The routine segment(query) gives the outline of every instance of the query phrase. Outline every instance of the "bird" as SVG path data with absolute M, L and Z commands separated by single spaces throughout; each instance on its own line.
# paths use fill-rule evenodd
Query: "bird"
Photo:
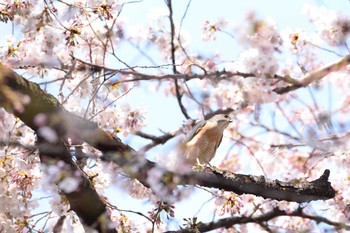
M 184 141 L 184 162 L 190 166 L 207 164 L 210 165 L 209 163 L 215 155 L 217 149 L 222 141 L 223 133 L 225 129 L 232 121 L 230 117 L 226 114 L 218 114 L 207 120 L 201 121 L 191 130 L 187 137 Z

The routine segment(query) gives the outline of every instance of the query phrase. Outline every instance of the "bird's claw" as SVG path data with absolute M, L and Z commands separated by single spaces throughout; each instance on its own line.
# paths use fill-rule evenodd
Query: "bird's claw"
M 202 171 L 206 169 L 207 168 L 209 168 L 211 170 L 215 169 L 214 170 L 217 168 L 215 166 L 210 164 L 209 162 L 201 163 L 198 159 L 198 157 L 196 163 L 192 168 L 194 171 Z

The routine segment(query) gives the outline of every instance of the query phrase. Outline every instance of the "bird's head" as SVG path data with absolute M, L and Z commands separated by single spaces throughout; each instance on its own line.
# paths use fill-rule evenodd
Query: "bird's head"
M 216 122 L 219 127 L 223 129 L 225 129 L 232 121 L 230 117 L 226 114 L 219 114 L 217 115 L 216 115 L 209 119 L 208 121 L 213 122 L 213 123 Z

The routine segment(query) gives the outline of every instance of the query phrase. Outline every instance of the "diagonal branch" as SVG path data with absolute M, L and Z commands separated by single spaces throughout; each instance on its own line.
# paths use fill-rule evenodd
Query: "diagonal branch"
M 165 133 L 164 135 L 158 136 L 151 135 L 140 131 L 135 132 L 135 135 L 142 137 L 142 138 L 151 140 L 152 142 L 145 146 L 138 151 L 143 152 L 145 152 L 154 147 L 160 144 L 164 144 L 169 140 L 173 138 L 180 133 L 181 129 L 179 129 L 173 132 Z
M 297 89 L 303 87 L 305 87 L 314 82 L 323 78 L 330 73 L 338 71 L 350 64 L 350 54 L 349 54 L 338 61 L 321 68 L 318 70 L 307 73 L 303 78 L 299 80 L 291 78 L 292 77 L 278 77 L 280 78 L 284 81 L 293 85 L 291 85 L 284 87 L 275 88 L 274 91 L 279 94 L 283 94 Z
M 106 205 L 93 187 L 89 179 L 76 165 L 73 160 L 69 150 L 65 144 L 66 134 L 66 128 L 61 126 L 65 124 L 65 121 L 59 117 L 64 110 L 53 96 L 45 92 L 36 84 L 25 79 L 11 70 L 7 68 L 0 63 L 0 106 L 6 107 L 6 110 L 12 112 L 24 122 L 24 123 L 35 131 L 37 135 L 37 142 L 41 163 L 45 164 L 49 164 L 60 160 L 65 162 L 66 166 L 61 167 L 61 172 L 68 174 L 75 178 L 79 177 L 80 182 L 78 187 L 75 191 L 69 192 L 65 192 L 65 190 L 61 190 L 67 198 L 70 204 L 70 208 L 81 218 L 83 223 L 94 227 L 97 231 L 105 227 L 96 220 L 106 212 Z M 35 123 L 35 119 L 40 113 L 43 119 L 41 126 L 48 126 L 55 130 L 58 140 L 49 143 L 45 138 L 41 136 L 40 127 Z M 31 101 L 23 106 L 19 106 L 20 102 L 16 101 L 18 106 L 11 105 L 13 100 L 20 99 L 23 94 L 29 96 Z M 94 205 L 86 205 L 86 203 L 94 203 Z

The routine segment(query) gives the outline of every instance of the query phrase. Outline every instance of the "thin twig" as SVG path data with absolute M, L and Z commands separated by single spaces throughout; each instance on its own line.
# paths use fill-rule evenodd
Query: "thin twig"
M 169 17 L 170 25 L 171 33 L 170 31 L 171 39 L 171 44 L 170 42 L 171 48 L 171 59 L 173 66 L 173 73 L 176 74 L 178 73 L 176 67 L 175 48 L 174 40 L 175 32 L 175 27 L 173 19 L 173 13 L 172 4 L 172 0 L 167 0 L 167 4 L 169 11 Z M 178 79 L 174 79 L 175 90 L 178 103 L 182 113 L 185 117 L 186 119 L 190 119 L 192 118 L 188 115 L 187 111 L 182 102 L 182 93 L 180 93 L 180 89 L 178 81 Z

